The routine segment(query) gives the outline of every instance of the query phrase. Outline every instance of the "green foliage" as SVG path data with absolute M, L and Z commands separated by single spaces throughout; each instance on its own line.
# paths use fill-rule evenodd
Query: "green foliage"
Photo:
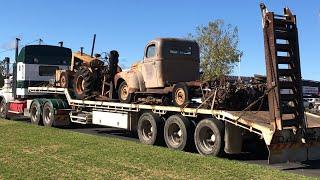
M 195 35 L 190 34 L 190 37 L 198 42 L 200 49 L 200 56 L 201 62 L 200 66 L 203 72 L 202 80 L 211 80 L 215 77 L 218 77 L 223 75 L 227 75 L 231 73 L 235 64 L 235 63 L 239 62 L 239 57 L 243 54 L 238 48 L 239 39 L 238 34 L 238 28 L 233 26 L 229 24 L 226 25 L 223 20 L 219 19 L 219 20 L 210 21 L 207 26 L 198 26 Z

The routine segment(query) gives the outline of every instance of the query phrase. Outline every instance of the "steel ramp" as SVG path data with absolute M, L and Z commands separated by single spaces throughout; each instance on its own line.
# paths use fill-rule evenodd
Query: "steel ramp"
M 289 8 L 284 8 L 284 15 L 277 15 L 272 12 L 268 12 L 264 4 L 260 5 L 263 18 L 263 24 L 264 40 L 267 77 L 267 83 L 269 91 L 268 98 L 270 119 L 273 123 L 274 133 L 270 144 L 267 144 L 269 151 L 269 163 L 279 163 L 289 161 L 302 161 L 320 159 L 320 128 L 307 128 L 307 122 L 305 118 L 303 102 L 302 84 L 298 38 L 298 34 L 296 16 L 292 14 Z

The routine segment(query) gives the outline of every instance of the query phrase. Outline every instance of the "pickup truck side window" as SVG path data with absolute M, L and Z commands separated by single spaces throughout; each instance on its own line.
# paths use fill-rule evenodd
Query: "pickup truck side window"
M 156 49 L 155 44 L 152 44 L 147 47 L 146 58 L 150 58 L 155 56 L 156 52 Z

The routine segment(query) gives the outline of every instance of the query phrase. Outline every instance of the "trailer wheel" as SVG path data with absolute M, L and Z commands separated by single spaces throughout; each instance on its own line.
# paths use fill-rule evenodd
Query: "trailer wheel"
M 81 67 L 76 73 L 74 79 L 74 86 L 73 84 L 74 92 L 75 94 L 78 99 L 83 99 L 88 98 L 91 94 L 93 90 L 93 76 L 89 69 L 85 67 Z
M 163 123 L 160 117 L 151 112 L 146 112 L 148 113 L 143 113 L 140 117 L 138 121 L 137 132 L 138 130 L 138 136 L 141 143 L 151 145 L 156 145 L 154 144 L 160 145 L 162 140 L 163 140 Z
M 224 127 L 222 122 L 215 119 L 204 119 L 199 122 L 196 127 L 194 135 L 195 144 L 198 152 L 203 155 L 221 156 L 223 154 L 224 150 Z
M 189 92 L 188 87 L 186 83 L 177 83 L 176 85 L 175 83 L 172 94 L 173 103 L 175 106 L 182 107 L 186 106 L 189 101 Z
M 34 99 L 30 107 L 30 119 L 32 124 L 40 125 L 43 124 L 42 117 L 42 108 L 40 103 L 39 100 L 36 99 L 35 101 Z
M 129 87 L 125 81 L 123 81 L 120 85 L 118 91 L 118 95 L 120 102 L 126 103 L 130 103 L 132 99 L 132 93 L 129 93 Z
M 3 98 L 0 103 L 0 117 L 3 118 L 7 118 L 8 106 L 4 98 Z
M 44 126 L 52 127 L 54 124 L 55 117 L 54 112 L 54 108 L 50 102 L 46 102 L 43 107 L 43 122 Z
M 189 148 L 191 143 L 192 137 L 191 129 L 191 125 L 187 118 L 179 114 L 180 115 L 173 115 L 168 118 L 165 123 L 164 130 L 164 137 L 167 147 L 172 149 L 179 150 L 185 150 Z

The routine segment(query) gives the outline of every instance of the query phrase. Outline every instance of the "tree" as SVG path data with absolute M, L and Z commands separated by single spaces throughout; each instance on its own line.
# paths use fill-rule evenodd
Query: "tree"
M 238 48 L 239 39 L 238 34 L 238 28 L 231 25 L 230 24 L 226 25 L 223 20 L 220 19 L 209 22 L 207 26 L 198 26 L 195 35 L 190 34 L 191 39 L 195 40 L 199 44 L 200 50 L 200 67 L 203 73 L 202 80 L 211 80 L 215 77 L 219 77 L 223 75 L 227 75 L 231 73 L 235 64 L 235 63 L 239 62 L 242 52 Z

